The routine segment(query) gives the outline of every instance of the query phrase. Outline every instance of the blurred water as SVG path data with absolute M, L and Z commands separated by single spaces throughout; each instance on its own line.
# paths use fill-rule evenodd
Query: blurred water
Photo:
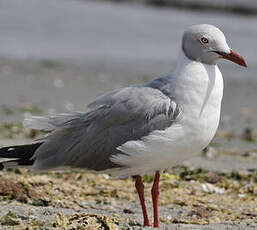
M 223 125 L 228 120 L 245 127 L 250 121 L 256 120 L 257 106 L 257 60 L 256 56 L 257 44 L 257 16 L 244 16 L 233 14 L 177 10 L 173 9 L 161 9 L 142 6 L 89 1 L 61 0 L 0 0 L 0 99 L 0 104 L 15 105 L 25 101 L 32 101 L 46 108 L 55 108 L 62 112 L 72 107 L 67 105 L 74 104 L 75 109 L 83 110 L 85 105 L 98 95 L 114 88 L 118 88 L 133 83 L 150 80 L 155 75 L 165 74 L 174 68 L 180 47 L 181 36 L 185 28 L 193 24 L 204 23 L 214 24 L 223 30 L 231 47 L 246 58 L 250 68 L 246 70 L 232 63 L 225 61 L 220 65 L 226 82 L 223 112 Z M 66 67 L 46 71 L 34 60 L 56 60 L 61 63 Z M 60 88 L 54 87 L 54 82 L 61 78 L 64 82 L 64 87 Z M 1 115 L 0 119 L 5 121 L 6 117 Z M 234 123 L 228 122 L 229 126 Z
M 89 1 L 61 0 L 28 0 L 24 1 L 16 0 L 0 0 L 0 56 L 5 56 L 23 58 L 31 57 L 36 58 L 47 58 L 68 59 L 83 62 L 95 62 L 111 64 L 122 63 L 131 64 L 141 68 L 161 68 L 167 70 L 171 69 L 170 65 L 175 63 L 180 45 L 181 35 L 186 27 L 199 23 L 209 23 L 220 27 L 225 33 L 232 48 L 245 56 L 250 66 L 247 72 L 249 78 L 255 79 L 255 72 L 252 68 L 257 62 L 255 56 L 257 32 L 257 16 L 248 17 L 239 15 L 196 12 L 167 9 L 159 9 L 140 6 L 132 6 Z M 226 63 L 224 67 L 228 77 L 240 77 L 244 72 L 236 66 Z

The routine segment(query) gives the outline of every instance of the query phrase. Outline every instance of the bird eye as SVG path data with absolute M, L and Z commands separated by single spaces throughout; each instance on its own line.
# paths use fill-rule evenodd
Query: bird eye
M 201 38 L 201 42 L 205 44 L 209 42 L 207 38 L 203 37 Z

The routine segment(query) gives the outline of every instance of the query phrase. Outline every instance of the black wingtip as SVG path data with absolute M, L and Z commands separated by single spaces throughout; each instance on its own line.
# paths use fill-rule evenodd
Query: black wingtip
M 26 159 L 30 159 L 33 155 L 34 153 L 39 147 L 42 143 L 31 143 L 33 144 L 21 145 L 13 146 L 9 146 L 1 148 L 0 149 L 0 158 L 13 158 Z
M 7 167 L 13 167 L 8 164 L 8 163 L 15 162 L 15 163 L 18 167 L 21 166 L 29 166 L 33 164 L 34 163 L 34 159 L 31 159 L 35 152 L 40 146 L 42 143 L 43 142 L 39 143 L 34 143 L 25 145 L 9 146 L 1 148 L 0 149 L 0 158 L 8 158 L 8 160 L 3 161 L 5 162 L 0 162 L 0 171 Z

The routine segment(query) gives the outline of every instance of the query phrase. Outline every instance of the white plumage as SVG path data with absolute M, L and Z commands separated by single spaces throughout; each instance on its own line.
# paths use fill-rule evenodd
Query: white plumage
M 217 66 L 204 64 L 189 59 L 182 53 L 180 57 L 178 66 L 181 66 L 171 75 L 172 83 L 176 86 L 173 93 L 177 103 L 181 105 L 183 110 L 181 118 L 172 126 L 162 131 L 158 130 L 152 132 L 141 140 L 127 142 L 117 148 L 126 154 L 115 155 L 110 159 L 116 163 L 130 167 L 119 171 L 115 170 L 115 173 L 132 175 L 137 174 L 152 173 L 153 171 L 165 169 L 177 165 L 199 153 L 204 148 L 209 144 L 216 132 L 219 123 L 221 102 L 223 93 L 223 78 Z

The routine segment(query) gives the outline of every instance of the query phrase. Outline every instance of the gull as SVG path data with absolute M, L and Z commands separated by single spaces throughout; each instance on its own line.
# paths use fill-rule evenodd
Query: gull
M 220 60 L 227 59 L 247 68 L 246 60 L 230 49 L 222 32 L 215 26 L 204 24 L 191 26 L 183 34 L 180 52 L 177 65 L 174 71 L 166 76 L 155 79 L 147 83 L 128 87 L 109 92 L 99 97 L 89 105 L 89 112 L 79 112 L 68 114 L 62 114 L 46 117 L 32 117 L 24 120 L 24 126 L 34 129 L 49 132 L 47 136 L 30 144 L 0 148 L 0 157 L 3 158 L 0 168 L 16 166 L 29 166 L 36 170 L 48 170 L 62 168 L 78 168 L 91 170 L 103 173 L 109 173 L 115 176 L 136 176 L 135 185 L 142 209 L 144 221 L 143 226 L 151 226 L 145 202 L 142 175 L 156 173 L 151 191 L 153 204 L 154 227 L 160 227 L 158 208 L 160 174 L 162 170 L 170 168 L 196 155 L 209 144 L 216 132 L 219 123 L 223 89 L 223 80 L 222 75 L 217 65 Z

